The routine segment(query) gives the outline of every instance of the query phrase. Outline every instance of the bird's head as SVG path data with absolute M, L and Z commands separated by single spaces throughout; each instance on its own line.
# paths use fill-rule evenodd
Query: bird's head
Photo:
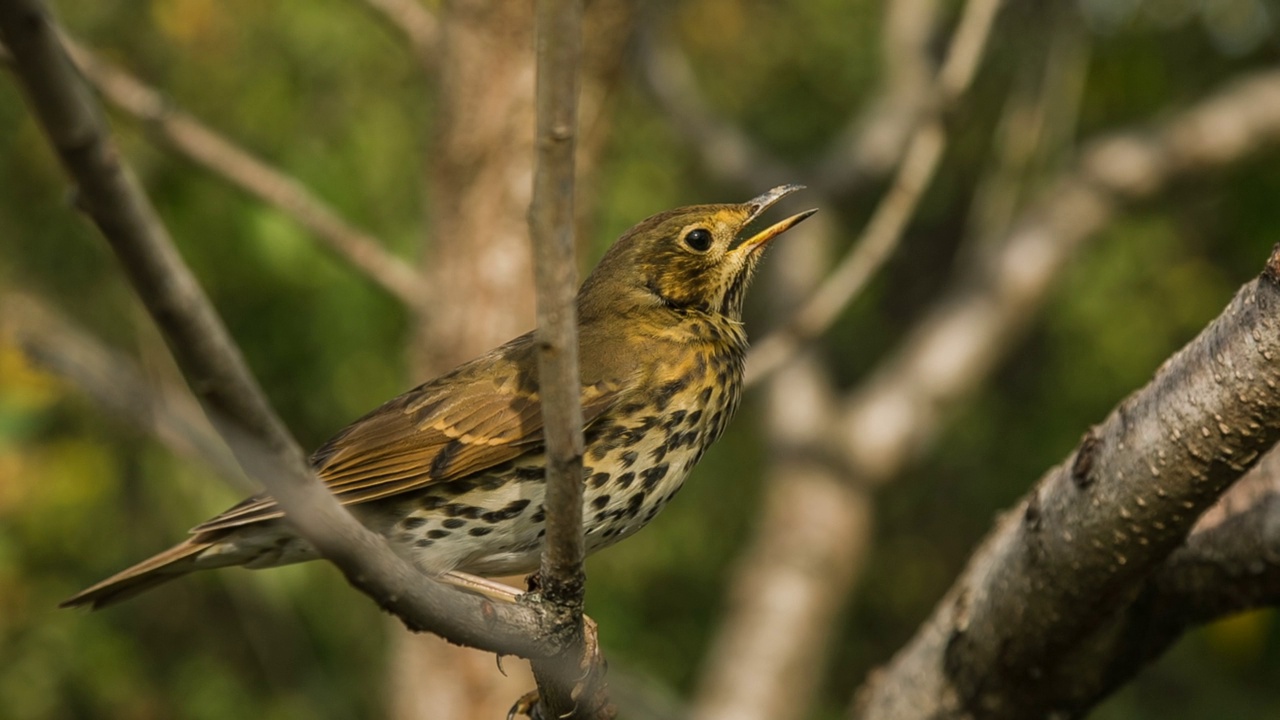
M 777 201 L 803 187 L 784 184 L 744 203 L 689 206 L 657 214 L 635 225 L 611 247 L 584 283 L 578 299 L 581 315 L 609 314 L 628 307 L 659 307 L 721 315 L 740 321 L 744 294 L 767 243 L 817 211 L 811 210 L 796 214 L 743 239 L 739 234 Z

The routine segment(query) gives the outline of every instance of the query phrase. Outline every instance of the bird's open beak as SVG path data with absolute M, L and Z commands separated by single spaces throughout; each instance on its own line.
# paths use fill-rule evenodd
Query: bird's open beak
M 770 241 L 814 214 L 818 210 L 814 208 L 789 217 L 767 228 L 740 244 L 734 252 L 738 254 L 747 255 L 762 247 Z M 805 186 L 792 184 L 775 187 L 745 204 L 751 211 L 744 225 L 749 224 L 782 198 L 805 187 Z

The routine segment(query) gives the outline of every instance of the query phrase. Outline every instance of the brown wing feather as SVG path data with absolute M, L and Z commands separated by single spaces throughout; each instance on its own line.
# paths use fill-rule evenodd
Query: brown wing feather
M 465 477 L 516 458 L 542 443 L 541 403 L 536 390 L 531 343 L 526 336 L 387 403 L 344 429 L 311 457 L 318 476 L 343 504 L 358 504 Z M 284 514 L 269 496 L 256 495 L 191 530 L 195 533 L 226 529 L 280 517 Z M 621 390 L 620 384 L 610 380 L 597 380 L 581 388 L 584 422 L 588 425 L 614 403 Z

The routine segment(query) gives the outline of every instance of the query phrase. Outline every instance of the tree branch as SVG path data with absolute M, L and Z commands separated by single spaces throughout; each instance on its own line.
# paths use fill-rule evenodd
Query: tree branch
M 1273 448 L 1247 475 L 1235 484 L 1197 523 L 1189 539 L 1146 579 L 1131 601 L 1115 609 L 1108 620 L 1075 647 L 1050 682 L 1055 691 L 1052 703 L 1061 718 L 1082 718 L 1104 697 L 1123 685 L 1162 654 L 1188 630 L 1237 612 L 1280 604 L 1280 452 Z
M 1064 171 L 1013 225 L 1014 231 L 968 276 L 958 278 L 906 336 L 898 350 L 885 358 L 848 401 L 830 439 L 831 451 L 850 465 L 862 482 L 877 483 L 890 479 L 933 437 L 949 411 L 989 373 L 1034 314 L 1065 263 L 1080 245 L 1110 223 L 1123 202 L 1149 197 L 1175 179 L 1240 160 L 1270 144 L 1280 142 L 1280 72 L 1270 70 L 1231 83 L 1215 95 L 1155 126 L 1109 134 L 1085 145 L 1073 166 Z
M 425 281 L 409 264 L 387 251 L 378 239 L 353 225 L 296 179 L 273 167 L 166 101 L 159 92 L 65 36 L 63 41 L 69 53 L 86 78 L 115 106 L 138 119 L 171 147 L 208 171 L 289 216 L 316 236 L 336 256 L 380 286 L 411 309 L 425 302 Z
M 944 113 L 958 101 L 971 84 L 1002 0 L 968 0 L 946 58 L 934 82 L 934 108 L 910 136 L 890 187 L 880 201 L 862 233 L 845 256 L 790 320 L 755 345 L 749 356 L 745 381 L 751 385 L 779 367 L 806 342 L 824 333 L 888 259 L 897 247 L 920 201 L 933 179 L 947 144 Z
M 385 546 L 384 540 L 361 526 L 312 475 L 301 450 L 272 411 L 204 293 L 176 251 L 162 223 L 111 145 L 99 112 L 65 54 L 47 10 L 39 0 L 15 0 L 0 4 L 0 36 L 13 55 L 15 72 L 66 172 L 77 185 L 77 202 L 106 238 L 144 303 L 160 327 L 194 391 L 247 474 L 267 486 L 302 535 L 344 572 L 348 580 L 414 629 L 435 632 L 456 642 L 508 654 L 543 656 L 559 650 L 543 641 L 541 612 L 522 605 L 495 602 L 448 588 L 427 578 Z
M 769 153 L 740 128 L 720 117 L 707 102 L 687 57 L 670 39 L 660 36 L 650 22 L 641 28 L 639 48 L 642 77 L 665 115 L 685 138 L 687 146 L 698 154 L 704 168 L 719 179 L 747 188 L 768 187 L 786 183 L 797 177 L 797 171 Z
M 882 178 L 900 164 L 912 132 L 928 108 L 930 92 L 936 70 L 930 46 L 937 28 L 938 0 L 892 0 L 885 5 L 881 48 L 882 82 L 875 95 L 819 157 L 815 166 L 802 177 L 831 196 L 845 196 L 861 190 L 870 182 Z
M 574 183 L 579 60 L 581 53 L 582 0 L 539 0 L 536 4 L 536 131 L 537 157 L 529 219 L 530 235 L 533 243 L 538 323 L 538 364 L 546 449 L 546 535 L 541 562 L 540 585 L 542 597 L 550 606 L 551 631 L 561 637 L 562 654 L 532 665 L 540 688 L 542 717 L 559 718 L 609 717 L 614 713 L 604 691 L 602 667 L 594 637 L 584 641 L 583 605 L 585 589 L 584 559 L 582 458 L 584 450 L 575 296 L 578 283 L 574 239 Z
M 183 388 L 160 388 L 147 380 L 132 361 L 104 345 L 34 297 L 23 293 L 9 291 L 0 294 L 0 332 L 34 364 L 78 388 L 99 406 L 118 418 L 155 437 L 177 454 L 210 466 L 216 473 L 231 480 L 243 490 L 250 487 L 232 456 L 208 423 L 199 406 Z
M 1006 514 L 912 642 L 866 686 L 854 714 L 860 718 L 954 717 L 1015 718 L 1041 716 L 1056 708 L 1057 684 L 1051 680 L 1080 640 L 1099 627 L 1116 604 L 1132 598 L 1147 577 L 1183 542 L 1199 515 L 1280 438 L 1280 330 L 1280 249 L 1276 250 L 1261 277 L 1243 287 L 1225 311 L 1192 342 L 1167 361 L 1150 384 L 1123 402 L 1103 423 L 1089 430 L 1072 456 L 1050 471 L 1012 512 Z

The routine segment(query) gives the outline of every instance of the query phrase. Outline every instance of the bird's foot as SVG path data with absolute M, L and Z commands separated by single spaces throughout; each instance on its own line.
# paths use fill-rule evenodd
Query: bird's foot
M 566 716 L 581 720 L 613 720 L 617 715 L 617 709 L 609 699 L 605 679 L 607 662 L 601 651 L 598 638 L 598 625 L 590 618 L 583 615 L 583 652 L 578 661 L 576 677 L 565 678 L 564 684 L 569 686 L 568 698 L 573 707 Z M 507 716 L 508 720 L 525 716 L 531 720 L 546 720 L 539 690 L 535 689 L 521 697 L 512 707 Z M 538 669 L 535 665 L 535 675 Z

